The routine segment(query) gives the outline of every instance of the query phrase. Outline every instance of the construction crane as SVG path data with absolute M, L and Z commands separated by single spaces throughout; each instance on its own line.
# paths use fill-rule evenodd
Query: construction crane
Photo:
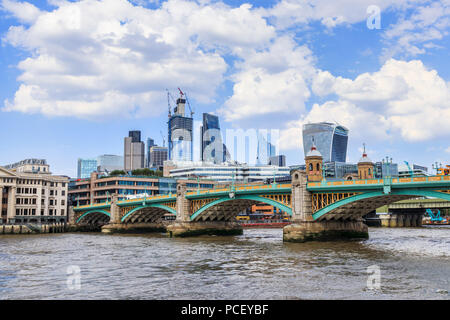
M 191 107 L 190 103 L 188 99 L 187 94 L 185 94 L 186 98 L 186 101 L 190 111 L 190 114 L 191 118 L 193 117 L 194 113 L 194 111 Z
M 171 110 L 172 108 L 170 100 L 172 100 L 174 106 L 175 105 L 176 107 L 176 102 L 174 98 L 171 94 L 167 88 L 166 87 L 167 94 L 168 110 L 168 116 L 170 119 L 171 115 Z
M 163 147 L 165 147 L 165 137 L 160 129 L 160 133 L 162 137 L 163 141 Z
M 432 222 L 442 222 L 444 220 L 443 217 L 440 216 L 440 211 L 438 208 L 436 213 L 435 213 L 430 209 L 426 209 L 426 213 L 430 216 Z
M 182 92 L 182 91 L 179 87 L 178 89 L 180 93 L 182 99 L 184 95 L 186 97 L 186 101 L 190 111 L 190 113 L 191 119 L 193 117 L 194 113 L 193 109 L 192 109 L 189 101 L 188 98 L 187 94 Z
M 407 166 L 411 176 L 412 178 L 414 175 L 414 173 L 409 164 L 407 161 L 404 161 L 404 162 Z

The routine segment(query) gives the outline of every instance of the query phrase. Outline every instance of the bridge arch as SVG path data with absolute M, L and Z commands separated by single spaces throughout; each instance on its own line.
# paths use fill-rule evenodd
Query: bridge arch
M 190 220 L 192 221 L 197 220 L 205 213 L 218 206 L 219 205 L 229 203 L 242 203 L 236 207 L 243 208 L 234 213 L 236 214 L 231 214 L 231 216 L 235 216 L 241 211 L 245 209 L 254 204 L 260 203 L 264 203 L 275 207 L 287 213 L 292 217 L 292 211 L 291 207 L 277 201 L 267 198 L 255 195 L 237 195 L 233 198 L 225 197 L 212 201 L 199 209 L 191 215 Z
M 142 222 L 154 222 L 162 218 L 164 214 L 168 213 L 176 215 L 176 210 L 167 206 L 160 204 L 151 204 L 147 205 L 142 205 L 132 209 L 126 214 L 121 218 L 121 222 L 133 222 L 138 220 L 142 220 Z
M 347 216 L 341 212 L 348 211 L 353 211 L 354 214 L 349 213 L 346 215 L 358 216 L 360 217 L 382 206 L 390 204 L 397 201 L 409 199 L 415 197 L 432 197 L 450 201 L 450 194 L 448 193 L 434 191 L 428 190 L 413 189 L 409 190 L 392 190 L 390 194 L 386 194 L 382 191 L 367 192 L 365 193 L 359 194 L 343 199 L 329 205 L 315 212 L 312 216 L 314 220 L 321 220 L 334 215 L 334 218 L 339 218 L 339 215 Z M 369 205 L 365 204 L 370 200 L 374 200 Z
M 87 218 L 91 218 L 90 221 L 86 221 L 88 222 L 99 221 L 105 222 L 109 221 L 110 217 L 110 212 L 100 209 L 94 209 L 88 211 L 84 213 L 77 219 L 76 223 L 80 223 L 83 219 L 87 220 Z M 105 218 L 106 215 L 109 218 Z

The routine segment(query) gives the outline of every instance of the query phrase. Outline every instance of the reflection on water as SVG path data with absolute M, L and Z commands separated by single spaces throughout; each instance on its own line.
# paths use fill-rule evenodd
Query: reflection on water
M 302 244 L 282 243 L 282 229 L 246 229 L 242 236 L 230 237 L 206 237 L 175 239 L 166 238 L 163 234 L 143 235 L 61 234 L 0 236 L 0 299 L 343 299 L 450 299 L 450 227 L 428 227 L 424 228 L 370 228 L 370 240 L 358 242 L 314 242 Z M 381 270 L 381 291 L 367 289 L 367 266 L 378 265 Z M 81 290 L 69 290 L 67 283 L 69 266 L 79 266 L 81 270 Z

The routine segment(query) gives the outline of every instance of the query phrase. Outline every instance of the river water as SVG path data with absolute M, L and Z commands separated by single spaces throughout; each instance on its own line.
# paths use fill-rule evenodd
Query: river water
M 0 235 L 0 299 L 450 299 L 450 227 L 434 227 L 418 228 L 369 228 L 370 239 L 365 241 L 341 242 L 314 242 L 302 244 L 282 243 L 282 229 L 245 229 L 243 236 L 227 237 L 206 237 L 171 239 L 162 234 L 144 235 L 106 235 L 98 233 L 77 233 L 30 235 Z M 378 279 L 367 281 L 378 273 L 367 268 L 380 271 Z M 79 278 L 73 271 L 80 270 Z

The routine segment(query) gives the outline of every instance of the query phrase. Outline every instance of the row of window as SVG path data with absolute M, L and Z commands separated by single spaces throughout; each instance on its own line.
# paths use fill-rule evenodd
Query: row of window
M 26 205 L 30 204 L 34 205 L 37 203 L 37 199 L 35 198 L 16 198 L 16 204 L 19 205 Z M 50 199 L 49 201 L 49 205 L 52 206 L 56 206 L 58 202 L 56 199 Z M 63 206 L 65 205 L 65 201 L 63 198 L 61 201 L 61 205 Z M 45 200 L 43 199 L 41 199 L 41 205 L 43 205 L 45 204 Z
M 57 186 L 65 187 L 66 185 L 66 183 L 50 182 L 40 180 L 28 179 L 18 179 L 17 182 L 17 184 L 37 185 L 41 185 L 41 181 L 43 186 L 47 186 L 47 184 L 51 187 L 59 187 Z
M 16 211 L 16 215 L 19 216 L 28 216 L 26 215 L 35 216 L 36 214 L 36 209 L 21 208 L 17 208 Z M 53 216 L 53 215 L 58 216 L 56 215 L 64 216 L 65 214 L 65 209 L 62 209 L 58 211 L 57 209 L 49 209 L 48 214 L 48 215 Z M 40 216 L 44 216 L 44 210 L 41 210 Z

